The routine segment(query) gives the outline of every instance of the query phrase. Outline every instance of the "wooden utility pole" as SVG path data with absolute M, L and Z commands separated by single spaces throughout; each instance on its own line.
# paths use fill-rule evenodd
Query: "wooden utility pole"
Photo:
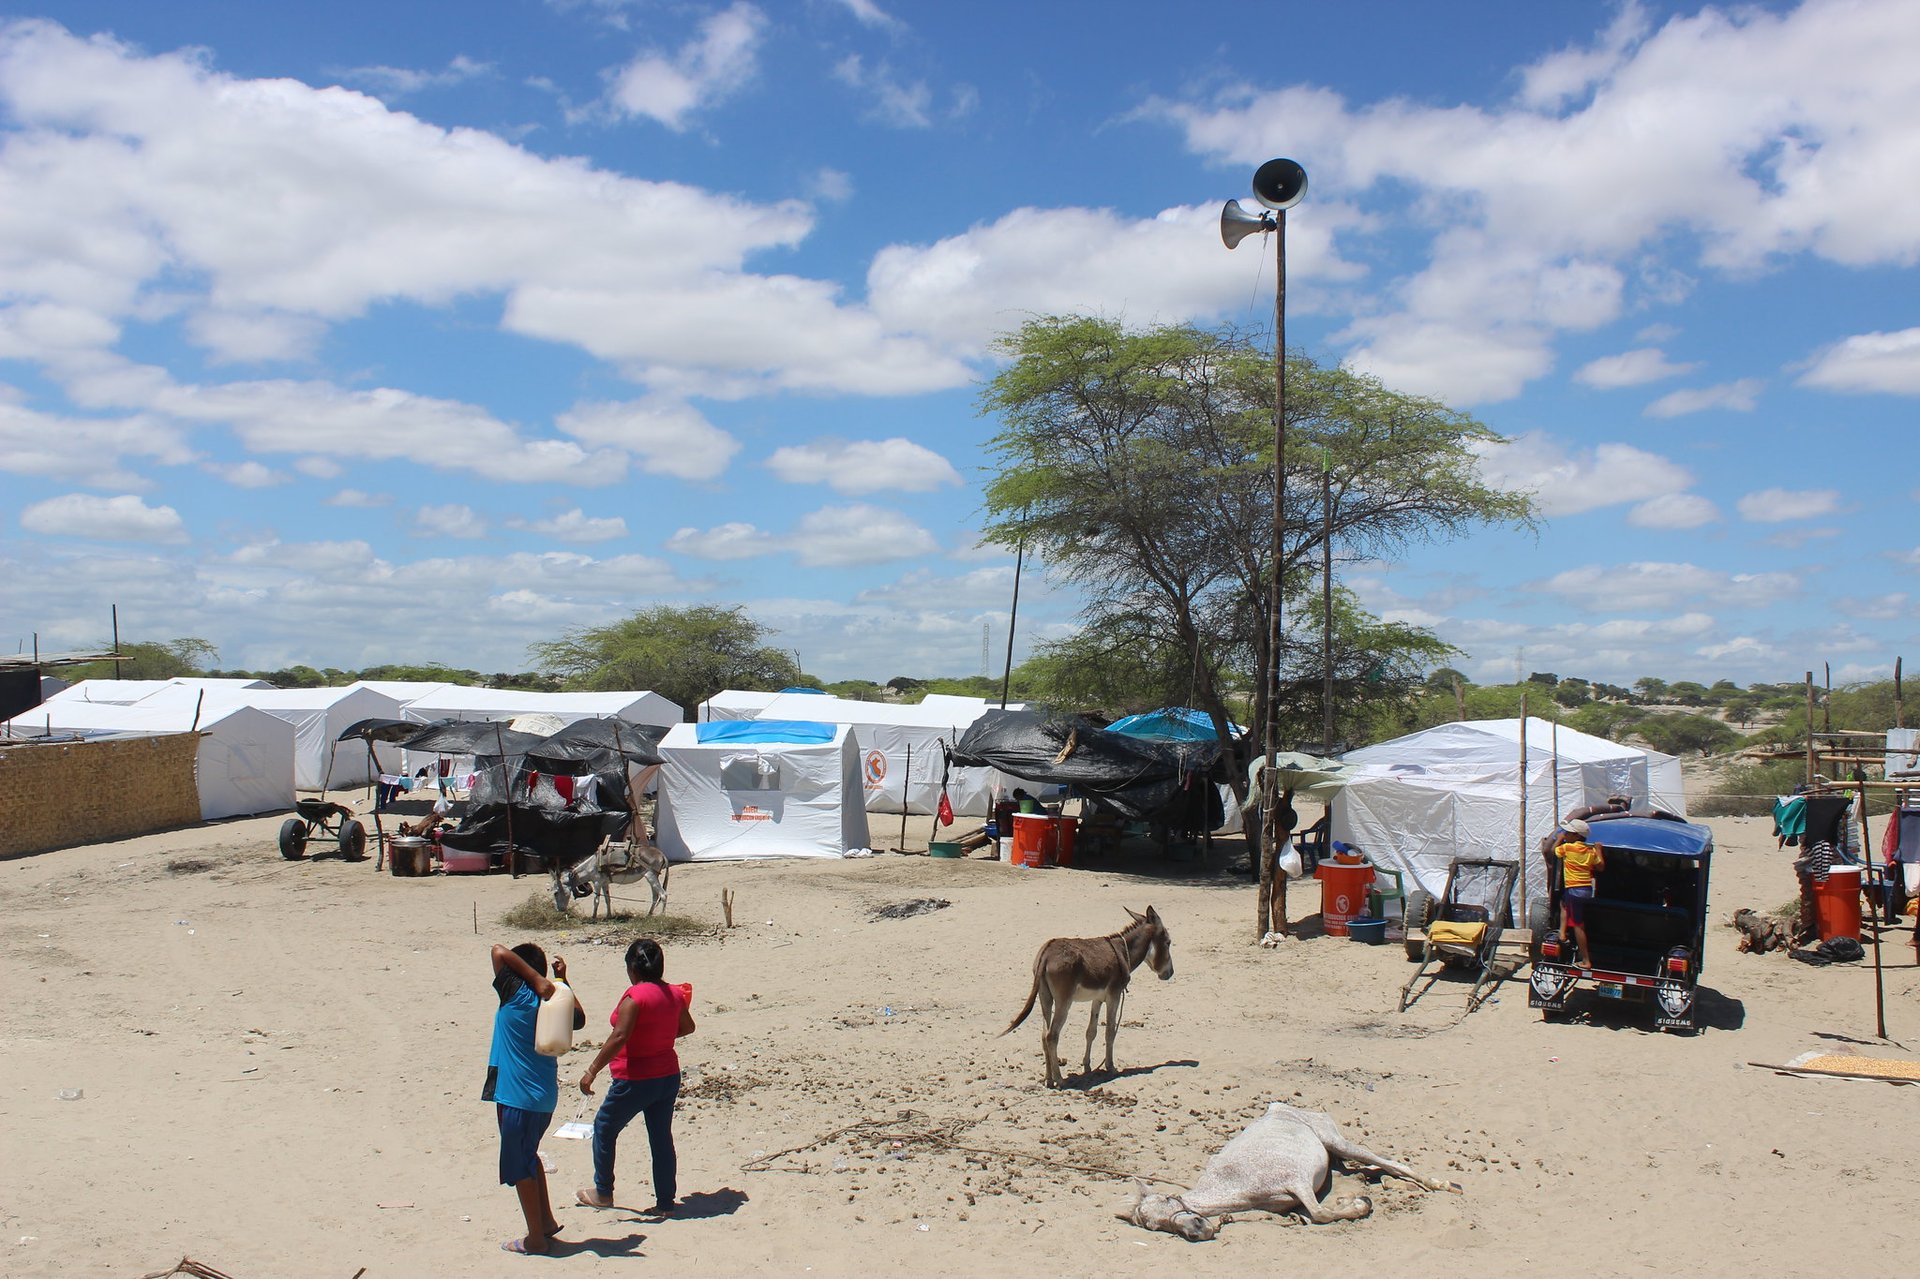
M 1814 706 L 1814 686 L 1811 669 L 1805 673 L 1806 725 L 1807 740 L 1806 751 L 1806 783 L 1811 786 L 1816 771 L 1814 731 L 1812 725 Z

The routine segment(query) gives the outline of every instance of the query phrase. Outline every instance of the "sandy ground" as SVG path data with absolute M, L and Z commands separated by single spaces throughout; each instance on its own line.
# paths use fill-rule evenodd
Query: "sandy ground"
M 678 867 L 671 908 L 716 928 L 669 946 L 668 977 L 694 983 L 699 1033 L 682 1044 L 688 1083 L 677 1121 L 685 1215 L 667 1221 L 564 1205 L 559 1255 L 539 1261 L 497 1251 L 520 1227 L 512 1193 L 496 1184 L 492 1109 L 479 1101 L 492 1010 L 486 944 L 521 940 L 495 921 L 542 882 L 494 876 L 404 880 L 333 859 L 283 862 L 267 817 L 0 862 L 6 992 L 0 1027 L 0 1272 L 14 1276 L 143 1275 L 190 1255 L 241 1279 L 581 1273 L 602 1257 L 636 1256 L 712 1275 L 918 1273 L 980 1275 L 1244 1274 L 1276 1263 L 1310 1273 L 1770 1273 L 1826 1255 L 1810 1242 L 1850 1226 L 1849 1274 L 1901 1273 L 1912 1186 L 1911 1091 L 1886 1084 L 1788 1077 L 1751 1067 L 1815 1049 L 1907 1058 L 1920 1039 L 1919 981 L 1906 927 L 1888 934 L 1887 1043 L 1874 1041 L 1874 971 L 1736 954 L 1732 929 L 1714 927 L 1705 975 L 1708 1026 L 1695 1038 L 1650 1033 L 1634 1014 L 1546 1025 L 1515 981 L 1472 1016 L 1450 977 L 1402 1015 L 1396 993 L 1411 971 L 1400 950 L 1310 934 L 1273 952 L 1248 944 L 1252 892 L 1242 875 L 1140 850 L 1097 869 L 1038 871 L 916 857 Z M 1106 1170 L 1188 1184 L 1207 1156 L 1276 1097 L 1323 1109 L 1377 1150 L 1464 1186 L 1458 1197 L 1382 1181 L 1370 1220 L 1322 1227 L 1256 1213 L 1200 1245 L 1116 1221 L 1133 1188 Z M 1027 994 L 1032 952 L 1048 936 L 1104 934 L 1151 902 L 1169 922 L 1178 974 L 1169 984 L 1138 974 L 1117 1045 L 1119 1073 L 1048 1093 L 1033 1025 L 996 1039 Z M 1772 909 L 1793 896 L 1791 874 L 1761 820 L 1716 821 L 1715 924 L 1743 904 Z M 585 930 L 540 939 L 568 958 L 597 1038 L 622 981 L 618 944 L 591 944 Z M 589 1179 L 587 1145 L 548 1136 L 557 1205 Z M 639 1126 L 623 1146 L 621 1202 L 652 1203 Z M 871 921 L 873 908 L 926 896 L 952 905 L 915 918 Z M 578 1112 L 582 1047 L 563 1063 L 562 1123 Z M 736 890 L 738 927 L 719 931 L 721 888 Z M 1295 918 L 1318 911 L 1312 886 L 1294 890 Z M 1366 1178 L 1339 1174 L 1336 1193 L 1366 1189 Z

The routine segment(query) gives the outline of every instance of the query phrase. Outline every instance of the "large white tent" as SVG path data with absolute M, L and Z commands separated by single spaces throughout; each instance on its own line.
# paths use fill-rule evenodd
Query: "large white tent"
M 370 782 L 375 771 L 364 744 L 357 740 L 335 744 L 340 733 L 357 721 L 373 718 L 401 719 L 401 703 L 369 687 L 358 686 L 279 689 L 263 688 L 207 691 L 203 707 L 241 705 L 254 707 L 293 724 L 296 744 L 294 783 L 299 790 L 319 791 L 323 786 L 350 787 Z M 191 709 L 202 698 L 202 691 L 184 683 L 167 686 L 143 699 L 135 705 Z M 401 752 L 394 746 L 378 745 L 380 766 L 390 771 L 399 768 Z
M 863 803 L 870 813 L 902 813 L 932 814 L 937 811 L 944 762 L 943 745 L 951 745 L 989 706 L 983 699 L 945 695 L 930 696 L 920 704 L 881 703 L 802 693 L 766 694 L 728 691 L 702 704 L 701 715 L 710 722 L 731 720 L 790 721 L 846 725 L 855 729 L 861 749 Z M 954 768 L 947 784 L 955 815 L 990 816 L 996 796 L 1019 784 L 990 768 Z
M 54 701 L 128 705 L 136 704 L 160 691 L 177 687 L 188 687 L 222 693 L 246 689 L 271 689 L 271 685 L 262 680 L 214 678 L 183 677 L 163 680 L 123 679 L 86 679 L 61 690 L 46 700 Z
M 635 724 L 669 726 L 683 722 L 681 708 L 659 694 L 646 691 L 571 692 L 548 693 L 528 690 L 481 688 L 446 683 L 404 702 L 407 718 L 428 722 L 443 719 L 466 721 L 506 720 L 518 715 L 549 714 L 568 724 L 583 718 L 619 718 Z
M 203 819 L 209 820 L 290 808 L 294 797 L 295 731 L 293 725 L 264 711 L 223 701 L 214 707 L 201 707 L 197 727 L 200 734 L 195 773 Z M 48 704 L 15 721 L 15 731 L 66 733 L 94 736 L 117 733 L 186 733 L 195 727 L 195 708 L 76 702 Z
M 867 815 L 861 799 L 859 743 L 853 730 L 843 725 L 766 723 L 736 726 L 745 731 L 734 739 L 701 741 L 702 736 L 734 725 L 676 724 L 662 739 L 656 842 L 672 861 L 700 861 L 791 857 L 832 858 L 869 845 Z
M 1345 754 L 1349 780 L 1333 801 L 1332 838 L 1363 848 L 1375 864 L 1405 872 L 1409 891 L 1416 885 L 1434 897 L 1443 892 L 1450 862 L 1457 858 L 1515 859 L 1521 851 L 1522 778 L 1519 719 L 1448 723 Z M 1685 815 L 1676 777 L 1655 791 L 1653 777 L 1668 770 L 1645 751 L 1530 717 L 1526 722 L 1527 759 L 1524 781 L 1528 897 L 1545 892 L 1545 869 L 1537 844 L 1569 809 L 1603 803 L 1612 794 L 1626 795 L 1637 809 L 1656 806 Z M 1516 899 L 1516 921 L 1525 918 Z

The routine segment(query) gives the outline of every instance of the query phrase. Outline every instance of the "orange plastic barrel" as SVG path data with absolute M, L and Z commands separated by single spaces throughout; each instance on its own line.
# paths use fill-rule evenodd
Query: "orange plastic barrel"
M 1013 826 L 1012 865 L 1028 867 L 1043 867 L 1054 859 L 1057 846 L 1057 830 L 1052 817 L 1046 814 L 1015 813 L 1012 818 Z
M 1073 865 L 1074 848 L 1077 835 L 1078 818 L 1063 816 L 1057 819 L 1057 864 L 1062 867 L 1069 867 Z
M 1861 935 L 1861 875 L 1859 866 L 1832 866 L 1825 884 L 1815 881 L 1812 885 L 1818 932 L 1821 942 L 1844 937 L 1858 941 Z
M 1347 936 L 1349 922 L 1366 914 L 1367 894 L 1373 882 L 1373 869 L 1370 864 L 1346 865 L 1323 860 L 1314 872 L 1323 885 L 1322 915 L 1325 934 L 1332 936 Z

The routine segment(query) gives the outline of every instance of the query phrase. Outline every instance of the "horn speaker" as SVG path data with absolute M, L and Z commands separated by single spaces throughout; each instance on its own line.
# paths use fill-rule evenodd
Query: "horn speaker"
M 1298 164 L 1290 159 L 1276 158 L 1261 165 L 1254 175 L 1252 183 L 1253 194 L 1260 204 L 1271 210 L 1283 210 L 1298 204 L 1307 190 L 1308 181 L 1306 171 Z
M 1222 241 L 1229 250 L 1235 248 L 1240 241 L 1251 235 L 1274 229 L 1275 221 L 1272 214 L 1248 212 L 1237 200 L 1228 200 L 1224 206 L 1220 221 L 1220 230 Z

